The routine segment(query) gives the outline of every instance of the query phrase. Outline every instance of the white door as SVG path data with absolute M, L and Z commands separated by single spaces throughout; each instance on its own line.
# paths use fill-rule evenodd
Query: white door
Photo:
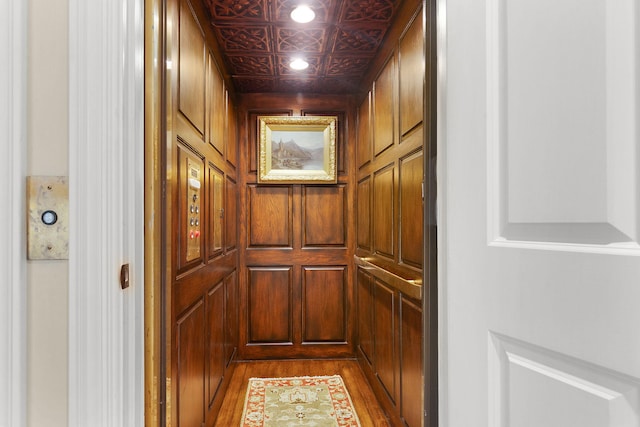
M 440 425 L 454 427 L 621 427 L 640 426 L 640 133 L 640 0 L 439 0 L 440 60 L 439 144 L 440 250 Z

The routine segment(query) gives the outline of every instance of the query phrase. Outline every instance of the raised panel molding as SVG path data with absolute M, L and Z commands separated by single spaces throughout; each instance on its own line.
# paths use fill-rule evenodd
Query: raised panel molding
M 223 200 L 224 202 L 224 174 L 210 162 L 208 170 L 209 174 L 208 186 L 209 222 L 209 228 L 205 233 L 209 248 L 208 253 L 209 258 L 217 257 L 222 254 L 223 246 L 223 235 L 224 213 Z
M 237 230 L 239 218 L 238 215 L 237 208 L 237 182 L 232 178 L 227 175 L 225 194 L 225 206 L 223 214 L 224 215 L 225 231 L 226 251 L 229 252 L 237 248 Z
M 225 287 L 223 281 L 212 287 L 208 292 L 206 298 L 206 321 L 208 321 L 205 345 L 207 349 L 206 354 L 208 359 L 207 368 L 207 386 L 208 406 L 212 405 L 217 392 L 222 382 L 225 366 L 225 319 L 226 315 L 225 310 Z
M 290 186 L 264 186 L 248 185 L 248 226 L 249 230 L 248 237 L 248 247 L 292 247 L 292 190 Z
M 343 266 L 323 266 L 321 267 L 303 267 L 303 330 L 302 339 L 304 343 L 321 342 L 327 342 L 342 343 L 346 342 L 348 297 L 347 292 L 347 268 Z
M 395 90 L 396 62 L 394 55 L 389 60 L 376 80 L 374 84 L 373 99 L 373 133 L 372 137 L 373 141 L 374 155 L 377 156 L 390 147 L 395 143 L 395 101 L 396 103 Z
M 357 247 L 369 251 L 371 250 L 371 181 L 370 176 L 368 176 L 358 183 L 357 198 Z
M 417 268 L 422 268 L 424 246 L 423 248 L 424 235 L 423 222 L 419 220 L 423 215 L 423 205 L 422 186 L 424 177 L 423 154 L 421 150 L 408 156 L 400 160 L 399 167 L 400 229 L 400 258 L 401 262 Z
M 179 60 L 179 109 L 200 134 L 201 139 L 205 132 L 205 78 L 206 74 L 205 59 L 205 41 L 203 33 L 192 12 L 187 0 L 180 0 L 180 18 L 179 35 L 180 39 Z
M 574 426 L 589 427 L 640 427 L 640 380 L 578 359 L 495 333 L 489 332 L 489 425 L 500 427 L 516 426 L 523 427 L 547 426 L 552 427 Z
M 392 164 L 378 171 L 374 174 L 373 189 L 373 216 L 373 238 L 374 252 L 387 257 L 393 258 L 395 254 L 394 249 L 394 231 L 396 224 L 394 213 L 394 205 L 395 201 L 394 192 L 394 177 L 395 169 Z
M 289 344 L 293 343 L 292 322 L 292 267 L 248 267 L 248 316 L 249 336 L 248 343 L 253 344 Z
M 177 404 L 178 408 L 177 415 L 179 425 L 201 425 L 204 420 L 204 402 L 203 398 L 205 391 L 205 365 L 203 349 L 205 345 L 205 316 L 204 303 L 201 298 L 177 320 L 176 331 L 177 353 L 178 357 L 177 364 Z
M 630 0 L 611 2 L 582 2 L 577 0 L 508 2 L 504 0 L 488 0 L 487 127 L 489 186 L 489 241 L 493 244 L 565 250 L 640 253 L 640 201 L 637 178 L 640 163 L 635 122 L 639 114 L 637 83 L 640 77 L 637 2 Z
M 424 111 L 424 73 L 425 67 L 423 26 L 424 26 L 423 14 L 419 13 L 399 42 L 399 58 L 398 62 L 399 74 L 399 99 L 400 135 L 404 135 L 416 126 L 423 121 Z
M 346 243 L 346 223 L 347 219 L 346 204 L 346 186 L 342 185 L 335 186 L 303 186 L 303 213 L 304 217 L 303 222 L 304 226 L 302 238 L 303 238 L 303 247 L 326 246 L 339 246 L 344 247 Z
M 357 157 L 357 163 L 358 167 L 362 167 L 371 161 L 371 154 L 372 150 L 371 141 L 371 103 L 372 95 L 370 91 L 361 104 L 358 110 Z
M 227 113 L 225 110 L 225 93 L 224 82 L 221 76 L 214 59 L 209 52 L 208 58 L 207 77 L 208 86 L 207 91 L 208 123 L 207 140 L 220 154 L 224 155 L 224 148 L 225 122 L 227 118 Z

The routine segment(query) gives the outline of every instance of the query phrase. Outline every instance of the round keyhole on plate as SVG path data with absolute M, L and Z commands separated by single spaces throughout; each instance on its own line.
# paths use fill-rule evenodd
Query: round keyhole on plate
M 47 225 L 52 225 L 56 223 L 58 219 L 57 213 L 56 212 L 51 210 L 46 210 L 48 211 L 44 211 L 41 217 L 43 223 Z

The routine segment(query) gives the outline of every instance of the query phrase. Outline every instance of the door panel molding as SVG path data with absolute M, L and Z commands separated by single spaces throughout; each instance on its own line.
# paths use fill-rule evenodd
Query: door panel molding
M 496 333 L 489 332 L 489 403 L 490 425 L 498 427 L 514 425 L 523 426 L 555 425 L 606 426 L 620 425 L 640 426 L 640 380 L 581 360 Z M 565 419 L 549 418 L 550 414 L 563 414 Z
M 640 162 L 636 145 L 637 135 L 634 118 L 638 116 L 638 94 L 636 87 L 639 76 L 637 29 L 640 21 L 632 0 L 610 3 L 593 2 L 587 5 L 570 0 L 560 3 L 527 1 L 514 4 L 501 0 L 487 0 L 487 133 L 489 197 L 489 241 L 493 244 L 549 249 L 606 252 L 640 252 L 638 241 L 640 198 L 637 193 L 637 176 Z M 569 13 L 579 4 L 580 14 Z M 547 49 L 537 49 L 542 43 Z

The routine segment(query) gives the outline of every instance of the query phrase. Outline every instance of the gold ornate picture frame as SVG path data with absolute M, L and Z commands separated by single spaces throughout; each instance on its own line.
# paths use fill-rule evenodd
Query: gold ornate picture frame
M 336 135 L 337 117 L 333 116 L 259 116 L 259 144 L 258 183 L 337 183 L 336 162 Z

